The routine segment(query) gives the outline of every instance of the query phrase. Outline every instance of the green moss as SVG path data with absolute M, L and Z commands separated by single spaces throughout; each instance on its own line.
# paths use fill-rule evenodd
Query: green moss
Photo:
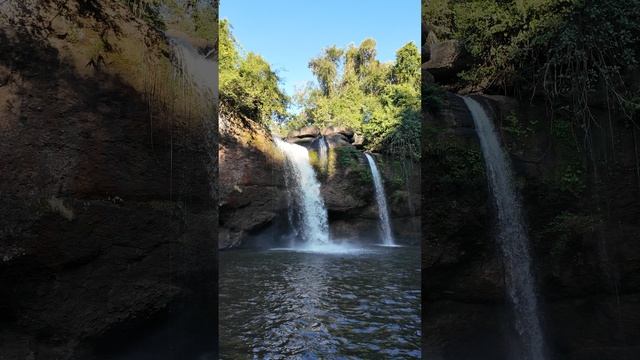
M 338 166 L 346 172 L 353 175 L 357 180 L 362 185 L 371 183 L 372 179 L 369 167 L 367 166 L 361 161 L 363 156 L 361 152 L 352 147 L 339 147 L 331 150 L 334 154 L 333 164 Z M 332 169 L 334 175 L 336 170 L 335 166 Z
M 309 160 L 311 165 L 315 168 L 318 173 L 323 173 L 326 171 L 320 167 L 320 161 L 318 152 L 314 150 L 309 150 Z
M 354 148 L 350 147 L 338 147 L 334 149 L 338 163 L 342 167 L 350 167 L 358 165 L 361 153 Z
M 502 127 L 502 129 L 518 139 L 526 139 L 535 133 L 535 127 L 538 123 L 537 121 L 533 121 L 527 124 L 525 124 L 519 120 L 515 112 L 511 111 L 505 118 L 505 121 Z
M 579 239 L 583 234 L 595 232 L 599 226 L 603 223 L 602 219 L 592 214 L 580 214 L 569 212 L 562 212 L 557 216 L 543 228 L 542 235 L 549 238 L 553 239 L 550 251 L 552 255 L 556 256 L 561 255 L 572 249 L 572 242 Z
M 423 108 L 432 112 L 433 113 L 437 113 L 444 107 L 445 103 L 445 92 L 442 88 L 435 84 L 424 82 L 422 85 L 422 104 Z

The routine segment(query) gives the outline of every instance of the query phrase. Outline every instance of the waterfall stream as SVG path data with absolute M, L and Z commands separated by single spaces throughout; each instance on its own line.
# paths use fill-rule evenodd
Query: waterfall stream
M 319 183 L 314 170 L 310 163 L 308 151 L 305 147 L 295 144 L 291 144 L 276 138 L 275 142 L 277 146 L 283 153 L 287 160 L 287 165 L 285 168 L 288 186 L 296 206 L 294 211 L 290 206 L 290 210 L 296 212 L 295 217 L 298 221 L 296 230 L 299 236 L 304 242 L 304 247 L 311 248 L 329 244 L 328 214 L 321 196 Z
M 522 355 L 518 358 L 530 360 L 543 360 L 545 351 L 544 341 L 541 327 L 529 249 L 529 242 L 523 219 L 521 207 L 518 198 L 507 154 L 502 148 L 498 137 L 491 120 L 480 103 L 469 97 L 462 97 L 472 116 L 479 139 L 485 163 L 488 180 L 497 214 L 497 236 L 502 250 L 505 269 L 507 290 L 514 314 L 516 330 L 522 343 Z
M 325 137 L 321 136 L 319 140 L 319 160 L 320 168 L 324 171 L 326 170 L 328 159 L 328 145 Z
M 395 244 L 392 233 L 385 193 L 381 177 L 373 157 L 370 154 L 364 153 L 370 167 L 373 180 L 376 200 L 378 209 L 379 221 L 383 243 L 385 246 L 394 246 Z

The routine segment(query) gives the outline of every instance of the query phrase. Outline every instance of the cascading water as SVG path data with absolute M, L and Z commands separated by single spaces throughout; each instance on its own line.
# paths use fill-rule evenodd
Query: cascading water
M 295 144 L 290 144 L 275 137 L 275 142 L 277 146 L 284 154 L 288 162 L 285 168 L 287 173 L 284 175 L 288 177 L 289 188 L 297 206 L 299 224 L 298 225 L 298 234 L 305 242 L 304 247 L 311 248 L 329 244 L 328 218 L 328 214 L 321 196 L 319 183 L 314 170 L 310 163 L 308 151 L 305 147 Z
M 326 168 L 328 160 L 328 145 L 325 137 L 323 135 L 319 140 L 319 160 L 320 168 L 324 170 Z
M 379 225 L 380 225 L 383 244 L 387 246 L 393 246 L 395 245 L 391 229 L 388 210 L 385 193 L 381 177 L 374 160 L 370 154 L 365 153 L 365 156 L 369 164 L 373 180 L 376 200 L 378 208 L 379 218 Z
M 531 259 L 529 253 L 529 243 L 511 171 L 507 154 L 503 151 L 491 120 L 480 103 L 469 97 L 462 97 L 472 116 L 482 149 L 488 179 L 497 213 L 497 235 L 502 249 L 507 279 L 506 283 L 515 318 L 515 326 L 523 346 L 523 354 L 518 358 L 530 360 L 541 360 L 545 358 L 545 346 L 540 321 L 534 281 L 531 268 Z

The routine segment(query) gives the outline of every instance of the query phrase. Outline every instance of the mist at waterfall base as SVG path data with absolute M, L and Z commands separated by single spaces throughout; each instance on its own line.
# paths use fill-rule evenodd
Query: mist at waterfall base
M 516 359 L 531 360 L 542 360 L 546 358 L 544 340 L 541 326 L 534 280 L 532 272 L 532 262 L 529 252 L 529 241 L 520 204 L 515 186 L 508 156 L 501 146 L 497 133 L 488 114 L 479 102 L 470 97 L 462 97 L 465 103 L 471 113 L 480 142 L 491 192 L 497 217 L 496 225 L 497 239 L 502 251 L 508 297 L 511 304 L 514 320 L 514 327 L 519 339 L 517 348 L 512 350 Z
M 289 208 L 288 219 L 293 229 L 286 247 L 266 249 L 243 249 L 221 253 L 219 278 L 220 354 L 222 359 L 257 358 L 281 359 L 290 358 L 421 358 L 421 284 L 420 249 L 416 247 L 384 247 L 331 238 L 329 234 L 328 214 L 321 195 L 321 186 L 310 163 L 308 149 L 299 145 L 291 144 L 276 138 L 275 143 L 286 157 L 285 182 L 289 193 L 288 200 Z M 318 151 L 320 167 L 326 164 L 328 149 Z M 318 146 L 328 145 L 321 137 Z
M 321 187 L 314 169 L 311 164 L 307 148 L 296 144 L 289 143 L 278 138 L 274 138 L 276 145 L 286 158 L 285 170 L 286 168 L 285 180 L 288 191 L 288 218 L 292 228 L 287 247 L 274 248 L 271 250 L 284 250 L 308 252 L 339 253 L 355 253 L 369 251 L 370 243 L 364 244 L 359 244 L 356 239 L 332 239 L 329 234 L 328 213 L 321 195 Z M 382 246 L 397 246 L 393 238 L 385 195 L 381 177 L 374 160 L 370 154 L 365 154 L 372 173 L 373 183 L 379 217 L 380 236 L 382 240 Z M 318 162 L 322 170 L 326 168 L 328 161 L 328 145 L 323 135 L 318 142 Z

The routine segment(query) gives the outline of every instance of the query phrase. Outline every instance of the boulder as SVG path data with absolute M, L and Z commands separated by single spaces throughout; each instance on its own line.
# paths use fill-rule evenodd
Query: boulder
M 286 141 L 290 143 L 292 143 L 296 144 L 310 148 L 312 144 L 315 140 L 317 138 L 311 137 L 287 137 Z
M 347 146 L 352 146 L 350 139 L 345 136 L 341 134 L 332 134 L 334 135 L 329 135 L 325 136 L 325 138 L 329 147 L 332 148 Z
M 352 145 L 357 148 L 360 149 L 364 146 L 365 139 L 363 135 L 358 134 L 354 134 L 353 142 Z
M 422 66 L 422 79 L 423 83 L 430 84 L 436 83 L 433 75 L 428 71 L 427 66 L 426 68 L 427 63 L 424 63 Z
M 297 138 L 306 138 L 310 137 L 312 138 L 316 137 L 320 135 L 320 130 L 315 126 L 306 126 L 299 129 L 290 131 L 287 136 L 288 139 Z
M 437 43 L 433 43 L 430 47 L 430 58 L 423 67 L 428 70 L 439 83 L 448 83 L 452 81 L 459 72 L 465 68 L 466 64 L 466 58 L 460 43 L 456 40 L 448 40 Z
M 320 135 L 320 130 L 315 126 L 307 126 L 300 129 L 298 137 L 316 137 Z
M 349 139 L 352 139 L 354 136 L 354 131 L 349 128 L 341 126 L 329 126 L 322 131 L 322 135 L 326 136 L 339 134 L 344 136 Z
M 287 135 L 287 139 L 292 139 L 300 137 L 300 131 L 298 130 L 291 130 Z

